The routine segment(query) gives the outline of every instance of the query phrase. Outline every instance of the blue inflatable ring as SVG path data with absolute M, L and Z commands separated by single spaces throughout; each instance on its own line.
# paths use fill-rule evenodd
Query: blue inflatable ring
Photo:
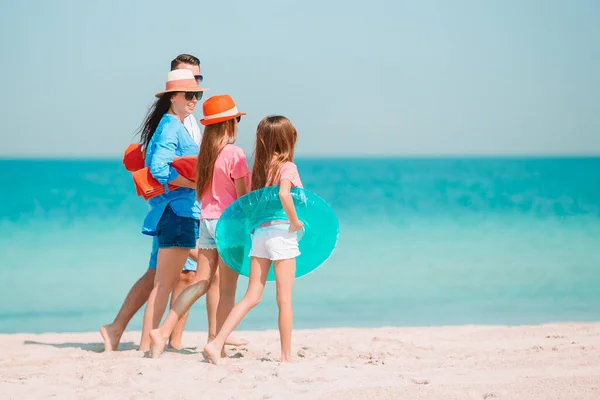
M 251 233 L 263 223 L 273 220 L 288 220 L 281 205 L 278 186 L 270 186 L 249 193 L 238 199 L 227 208 L 220 217 L 216 227 L 215 236 L 216 245 L 220 256 L 229 267 L 241 275 L 249 277 L 250 265 Z M 291 193 L 298 217 L 304 224 L 304 232 L 299 241 L 299 247 L 301 254 L 296 260 L 296 278 L 304 276 L 321 266 L 331 255 L 338 242 L 339 234 L 339 222 L 335 213 L 329 204 L 317 195 L 307 190 L 299 188 L 292 188 Z M 271 281 L 275 280 L 274 269 L 270 268 L 267 280 Z

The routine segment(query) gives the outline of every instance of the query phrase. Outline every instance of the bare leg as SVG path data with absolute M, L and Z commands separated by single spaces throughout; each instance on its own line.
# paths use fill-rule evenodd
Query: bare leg
M 195 279 L 195 271 L 182 271 L 179 277 L 179 279 L 171 295 L 171 308 L 175 301 L 182 291 L 191 285 Z M 186 322 L 189 315 L 189 311 L 187 311 L 175 326 L 169 340 L 169 347 L 175 349 L 182 349 L 182 337 Z
M 120 310 L 112 323 L 101 327 L 100 331 L 105 345 L 105 351 L 113 351 L 117 349 L 122 335 L 130 321 L 148 299 L 153 287 L 155 273 L 155 269 L 148 269 L 145 273 L 132 287 L 127 295 L 125 300 Z
M 165 311 L 168 302 L 169 296 L 175 285 L 182 270 L 189 253 L 189 249 L 177 248 L 163 248 L 158 250 L 157 268 L 154 286 L 148 300 L 144 314 L 142 337 L 140 345 L 140 351 L 146 351 L 150 349 L 150 331 L 158 327 Z
M 215 336 L 218 328 L 217 321 L 217 311 L 220 300 L 220 273 L 219 268 L 216 269 L 213 281 L 207 293 L 206 298 L 206 307 L 208 323 L 208 341 L 212 340 Z
M 214 340 L 207 344 L 204 349 L 210 361 L 215 364 L 219 364 L 223 347 L 227 338 L 233 331 L 250 310 L 260 302 L 266 281 L 267 275 L 271 264 L 271 260 L 262 258 L 252 257 L 251 260 L 249 285 L 246 293 L 242 299 L 235 305 Z
M 215 338 L 217 333 L 221 328 L 225 320 L 233 308 L 235 303 L 235 298 L 239 274 L 230 268 L 220 259 L 219 272 L 221 277 L 219 290 L 220 292 L 220 297 L 216 314 L 216 326 L 215 333 L 211 336 L 209 336 L 209 342 Z M 230 336 L 225 340 L 225 345 L 238 346 L 242 346 L 248 344 L 247 340 L 237 338 Z
M 191 249 L 189 254 L 188 257 L 191 258 L 197 265 L 198 259 L 198 255 L 199 249 L 196 247 L 195 249 Z
M 162 326 L 158 329 L 158 323 L 154 330 L 150 333 L 152 343 L 151 350 L 151 356 L 156 359 L 161 355 L 167 340 L 180 318 L 189 311 L 194 302 L 207 292 L 216 271 L 218 264 L 218 254 L 216 250 L 200 249 L 199 254 L 198 266 L 196 273 L 196 282 L 188 287 L 177 297 Z
M 296 265 L 296 258 L 291 259 L 274 261 L 274 269 L 276 280 L 276 297 L 279 310 L 279 316 L 278 320 L 281 348 L 281 362 L 291 362 L 291 345 L 293 318 L 292 303 L 292 292 L 294 284 Z

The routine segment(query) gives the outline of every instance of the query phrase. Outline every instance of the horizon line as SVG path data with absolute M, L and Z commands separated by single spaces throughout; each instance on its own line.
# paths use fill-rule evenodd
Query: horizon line
M 327 159 L 479 159 L 483 158 L 492 159 L 581 159 L 600 158 L 600 153 L 549 153 L 545 154 L 541 153 L 502 153 L 492 154 L 488 153 L 474 154 L 433 154 L 408 154 L 343 154 L 321 155 L 298 155 L 294 158 L 299 160 L 308 159 L 316 159 L 320 160 Z M 64 156 L 44 155 L 40 156 L 26 155 L 0 155 L 0 161 L 122 161 L 122 156 L 80 156 L 76 155 Z

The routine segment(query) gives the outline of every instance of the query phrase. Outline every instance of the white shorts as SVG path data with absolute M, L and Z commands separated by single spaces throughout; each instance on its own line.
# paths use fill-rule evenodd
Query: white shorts
M 197 242 L 199 249 L 216 249 L 215 234 L 216 226 L 219 219 L 200 219 L 199 226 L 199 237 Z
M 266 227 L 258 227 L 252 235 L 252 247 L 249 256 L 269 259 L 274 261 L 295 258 L 301 254 L 299 250 L 298 242 L 301 238 L 303 233 L 302 231 L 292 233 L 289 232 L 290 224 L 279 224 Z

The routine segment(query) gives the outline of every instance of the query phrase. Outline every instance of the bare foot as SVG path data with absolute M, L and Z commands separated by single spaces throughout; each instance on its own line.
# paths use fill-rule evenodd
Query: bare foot
M 159 358 L 164 350 L 166 343 L 167 339 L 162 337 L 159 329 L 153 329 L 150 333 L 151 344 L 150 349 L 150 358 Z
M 281 363 L 288 363 L 292 362 L 291 355 L 289 354 L 282 354 L 281 359 Z
M 244 346 L 248 344 L 249 343 L 247 340 L 233 337 L 231 336 L 230 336 L 226 339 L 225 344 L 225 345 L 234 346 Z
M 170 341 L 168 345 L 168 349 L 171 350 L 181 350 L 183 349 L 183 345 L 181 343 Z
M 210 362 L 216 365 L 219 365 L 221 356 L 221 349 L 219 349 L 214 341 L 210 341 L 203 349 L 206 354 L 207 355 Z
M 100 332 L 105 344 L 105 352 L 116 351 L 117 349 L 123 332 L 114 328 L 112 324 L 101 326 Z

